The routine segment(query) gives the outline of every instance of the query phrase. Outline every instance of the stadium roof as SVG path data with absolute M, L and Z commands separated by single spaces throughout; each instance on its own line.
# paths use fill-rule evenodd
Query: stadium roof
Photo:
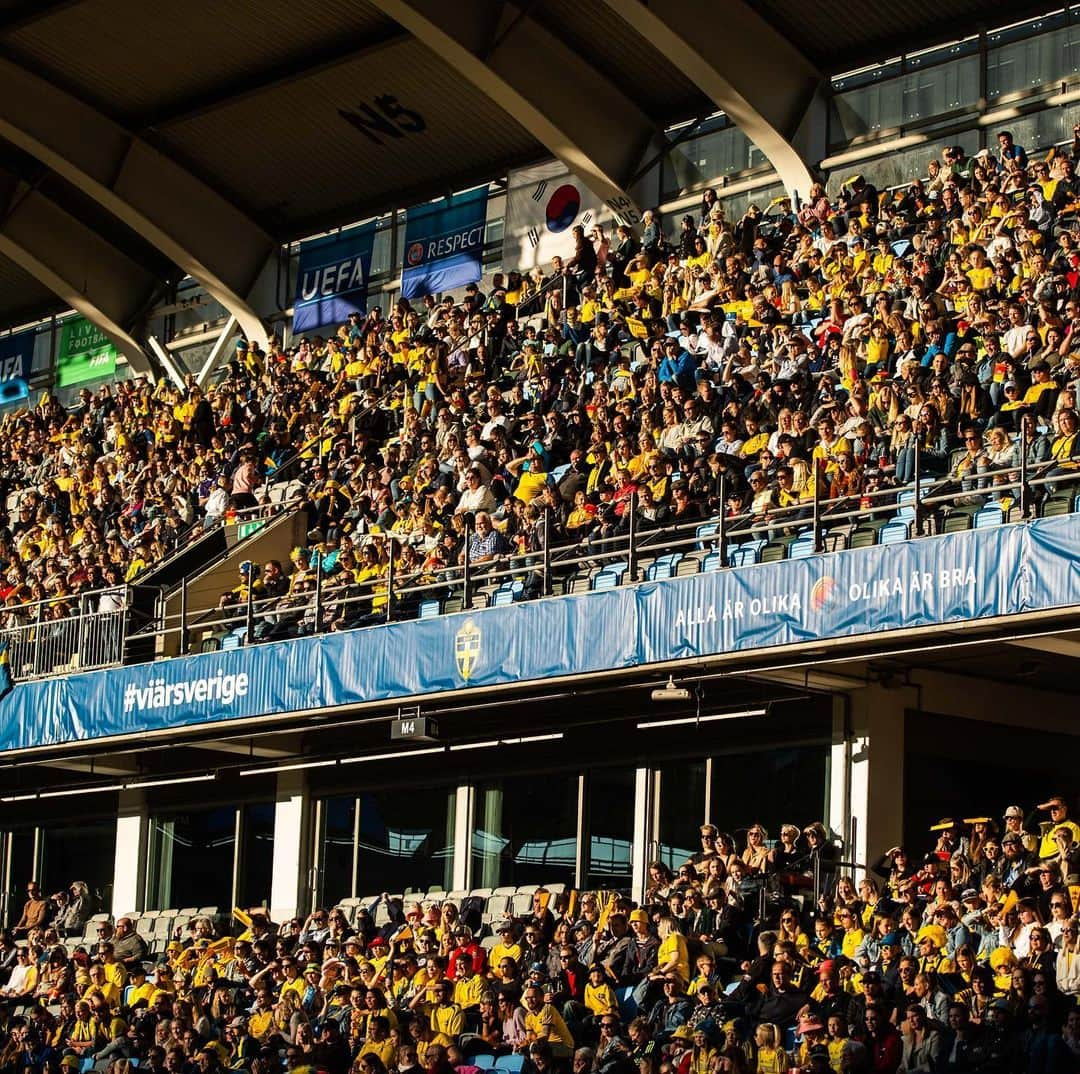
M 828 73 L 976 29 L 1002 12 L 977 0 L 924 0 L 852 10 L 837 0 L 807 6 L 792 0 L 730 0 L 719 9 L 704 0 L 474 0 L 450 5 L 433 0 L 195 0 L 167 7 L 124 0 L 0 0 L 0 257 L 0 325 L 73 304 L 119 337 L 125 351 L 139 346 L 128 334 L 161 287 L 190 273 L 238 317 L 242 330 L 259 335 L 259 320 L 246 297 L 280 242 L 483 181 L 516 165 L 556 154 L 604 196 L 622 195 L 664 147 L 664 127 L 723 108 L 769 156 L 790 186 L 808 175 L 796 148 L 806 116 Z

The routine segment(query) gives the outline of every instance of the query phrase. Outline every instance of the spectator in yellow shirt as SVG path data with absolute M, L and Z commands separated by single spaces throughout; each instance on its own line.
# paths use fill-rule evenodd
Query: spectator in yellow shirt
M 489 965 L 492 969 L 488 977 L 495 977 L 494 968 L 507 959 L 512 959 L 516 965 L 521 959 L 521 944 L 514 941 L 514 932 L 512 922 L 504 921 L 497 926 L 498 942 L 492 946 L 489 955 Z
M 110 1009 L 115 1009 L 119 1007 L 120 993 L 120 987 L 108 979 L 105 966 L 99 963 L 94 963 L 89 970 L 90 983 L 81 996 L 82 1000 L 88 1002 L 93 995 L 100 993 L 108 1004 Z
M 544 1041 L 550 1048 L 553 1055 L 560 1059 L 568 1058 L 572 1053 L 574 1042 L 564 1020 L 552 1004 L 546 1001 L 539 987 L 533 985 L 526 989 L 524 996 L 526 1040 L 529 1045 Z
M 446 979 L 438 984 L 437 999 L 430 1016 L 430 1027 L 433 1035 L 432 1042 L 447 1047 L 456 1042 L 464 1026 L 464 1016 L 462 1010 L 454 1001 L 454 983 Z
M 396 1046 L 390 1035 L 389 1021 L 383 1016 L 375 1016 L 369 1022 L 367 1039 L 357 1057 L 356 1067 L 365 1074 L 380 1074 L 377 1064 L 365 1063 L 365 1059 L 374 1056 L 380 1060 L 384 1071 L 391 1066 L 395 1057 Z
M 584 1003 L 591 1015 L 597 1018 L 607 1014 L 618 1014 L 618 1002 L 614 991 L 607 979 L 604 967 L 598 964 L 594 964 L 589 968 L 588 981 L 585 987 L 584 996 Z

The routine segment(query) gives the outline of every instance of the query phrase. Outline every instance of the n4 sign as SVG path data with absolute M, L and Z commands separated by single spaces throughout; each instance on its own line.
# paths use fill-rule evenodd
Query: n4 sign
M 409 134 L 416 134 L 426 130 L 426 122 L 420 114 L 401 105 L 395 96 L 384 94 L 374 99 L 374 106 L 364 103 L 351 110 L 339 110 L 339 115 L 377 145 L 384 145 L 384 139 L 397 140 Z

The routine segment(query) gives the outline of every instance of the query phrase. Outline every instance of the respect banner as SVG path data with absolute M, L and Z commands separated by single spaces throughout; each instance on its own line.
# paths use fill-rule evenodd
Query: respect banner
M 481 280 L 482 261 L 488 192 L 486 186 L 476 190 L 408 209 L 402 271 L 402 295 L 409 300 L 427 294 L 437 294 Z

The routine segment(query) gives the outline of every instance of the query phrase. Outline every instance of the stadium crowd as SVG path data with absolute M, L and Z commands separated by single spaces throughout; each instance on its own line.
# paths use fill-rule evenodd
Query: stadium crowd
M 350 918 L 341 906 L 274 924 L 262 909 L 234 912 L 244 931 L 219 938 L 210 918 L 195 917 L 154 961 L 128 916 L 97 923 L 97 945 L 78 942 L 92 906 L 85 884 L 47 898 L 33 881 L 18 920 L 0 935 L 0 1074 L 55 1074 L 66 1069 L 128 1074 L 135 1067 L 158 1074 L 325 1071 L 329 1074 L 475 1074 L 478 1069 L 586 1074 L 694 1074 L 852 1071 L 1054 1074 L 1080 1070 L 1080 946 L 1073 900 L 1080 889 L 1080 827 L 1069 817 L 1067 800 L 1054 795 L 1030 815 L 1011 805 L 1000 823 L 988 817 L 941 821 L 923 855 L 895 846 L 855 882 L 822 824 L 782 826 L 775 841 L 756 823 L 739 843 L 710 824 L 700 827 L 701 848 L 675 871 L 654 861 L 641 905 L 618 893 L 536 890 L 526 913 L 485 920 L 472 900 L 435 902 L 381 896 Z
M 286 352 L 246 356 L 222 387 L 230 396 L 283 400 L 289 437 L 323 438 L 302 482 L 311 524 L 309 548 L 295 550 L 292 563 L 251 567 L 256 595 L 280 611 L 259 627 L 260 638 L 360 625 L 385 614 L 389 544 L 370 535 L 393 535 L 397 589 L 459 579 L 465 547 L 478 568 L 513 557 L 586 555 L 635 528 L 661 544 L 665 528 L 723 515 L 774 539 L 808 521 L 815 496 L 824 502 L 824 518 L 855 523 L 912 483 L 918 463 L 925 495 L 952 493 L 954 510 L 992 502 L 1018 512 L 1021 456 L 1026 464 L 1029 511 L 1051 497 L 1071 497 L 1078 463 L 1076 385 L 1080 369 L 1080 256 L 1074 150 L 1034 162 L 1002 131 L 996 149 L 970 157 L 950 146 L 925 179 L 885 192 L 853 175 L 831 199 L 820 186 L 797 212 L 785 198 L 730 222 L 711 189 L 673 235 L 651 211 L 638 241 L 627 228 L 574 230 L 573 246 L 545 272 L 496 274 L 487 290 L 471 284 L 460 302 L 438 295 L 353 317 L 329 338 L 304 338 Z M 332 591 L 319 624 L 309 609 L 316 563 Z M 273 421 L 248 439 L 260 458 Z M 328 416 L 306 426 L 292 409 Z M 225 603 L 246 593 L 247 576 Z
M 1074 168 L 1080 146 L 1033 161 L 1003 130 L 995 148 L 971 156 L 952 146 L 909 186 L 883 192 L 852 175 L 833 198 L 819 185 L 798 209 L 784 199 L 729 221 L 713 190 L 673 229 L 649 211 L 640 231 L 575 228 L 564 256 L 545 269 L 497 274 L 485 290 L 470 284 L 460 301 L 440 295 L 354 315 L 334 332 L 260 350 L 241 341 L 224 379 L 206 389 L 135 379 L 82 392 L 67 409 L 52 396 L 0 420 L 0 495 L 11 505 L 0 525 L 1 595 L 8 629 L 27 621 L 26 601 L 47 599 L 50 617 L 71 615 L 77 594 L 136 579 L 186 538 L 263 501 L 268 484 L 285 474 L 309 511 L 310 540 L 287 565 L 251 566 L 225 604 L 242 599 L 249 584 L 278 611 L 259 626 L 262 638 L 358 625 L 385 611 L 388 543 L 369 534 L 392 534 L 401 588 L 458 578 L 466 546 L 476 567 L 542 551 L 587 552 L 628 533 L 632 518 L 639 533 L 726 514 L 775 539 L 805 523 L 816 495 L 829 517 L 854 521 L 913 481 L 917 461 L 928 491 L 953 492 L 958 505 L 1017 504 L 1021 456 L 1033 485 L 1024 506 L 1070 493 L 1077 466 L 1076 382 L 1080 372 L 1080 246 Z M 316 563 L 326 583 L 357 600 L 327 603 L 317 624 L 309 607 Z

